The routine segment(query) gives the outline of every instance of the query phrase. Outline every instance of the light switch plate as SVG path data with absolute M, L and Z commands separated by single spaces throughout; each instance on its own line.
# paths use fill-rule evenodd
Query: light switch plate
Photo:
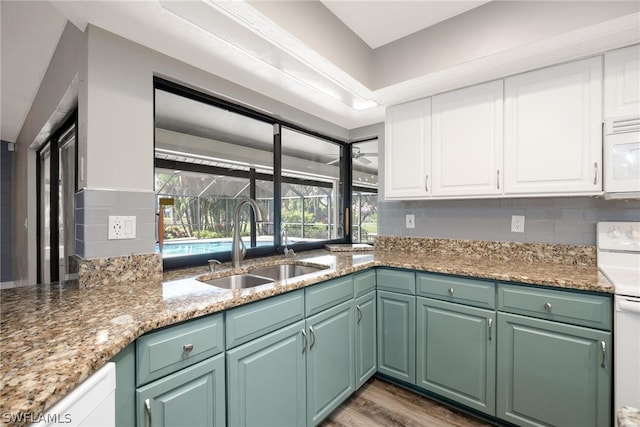
M 108 221 L 108 240 L 121 239 L 134 239 L 136 236 L 136 216 L 109 216 Z
M 511 230 L 511 232 L 515 232 L 522 233 L 524 232 L 525 220 L 525 216 L 517 215 L 512 215 Z
M 415 215 L 413 214 L 407 214 L 406 217 L 406 228 L 410 228 L 411 229 L 415 228 Z

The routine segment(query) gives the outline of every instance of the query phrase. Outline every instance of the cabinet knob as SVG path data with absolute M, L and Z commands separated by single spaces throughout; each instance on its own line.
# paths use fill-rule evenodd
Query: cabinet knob
M 450 287 L 448 290 L 449 295 L 451 295 L 451 297 L 454 293 L 454 288 Z
M 547 303 L 544 304 L 544 309 L 548 312 L 550 312 L 552 308 L 551 304 L 547 302 Z
M 194 347 L 192 343 L 191 345 L 190 343 L 188 344 L 184 344 L 183 347 L 183 351 L 188 353 L 192 351 Z

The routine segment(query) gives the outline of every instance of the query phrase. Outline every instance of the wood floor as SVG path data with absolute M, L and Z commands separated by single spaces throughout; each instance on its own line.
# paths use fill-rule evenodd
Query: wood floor
M 331 414 L 320 426 L 325 427 L 430 427 L 465 427 L 469 426 L 478 427 L 492 426 L 490 424 L 467 415 L 377 378 L 371 378 L 359 391 L 354 394 Z

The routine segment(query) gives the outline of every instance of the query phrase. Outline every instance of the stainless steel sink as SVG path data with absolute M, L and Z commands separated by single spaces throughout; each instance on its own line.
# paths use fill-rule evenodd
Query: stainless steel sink
M 314 273 L 329 268 L 324 266 L 315 266 L 290 263 L 292 264 L 284 264 L 258 267 L 248 270 L 253 275 L 267 277 L 276 281 L 284 280 L 304 275 Z
M 243 289 L 273 283 L 273 279 L 265 277 L 261 277 L 253 274 L 237 274 L 239 275 L 234 275 L 207 280 L 203 280 L 202 282 L 214 286 L 227 289 Z

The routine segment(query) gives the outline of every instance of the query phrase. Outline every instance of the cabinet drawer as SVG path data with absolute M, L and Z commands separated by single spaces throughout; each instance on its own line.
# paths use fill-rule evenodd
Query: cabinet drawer
M 220 313 L 215 315 L 183 323 L 142 336 L 136 341 L 137 355 L 137 385 L 139 386 L 179 370 L 224 351 L 224 344 L 223 315 Z
M 417 273 L 416 277 L 417 287 L 416 295 L 432 298 L 484 308 L 495 309 L 495 283 L 486 281 L 446 276 L 435 274 Z
M 595 328 L 610 331 L 612 327 L 612 304 L 611 297 L 606 296 L 590 295 L 561 291 L 516 286 L 499 283 L 498 288 L 498 310 L 508 312 L 577 325 Z
M 371 269 L 354 275 L 354 282 L 355 298 L 362 296 L 376 289 L 376 275 L 375 270 Z
M 291 324 L 304 318 L 304 289 L 242 306 L 231 310 L 226 313 L 225 325 L 226 333 L 226 348 L 229 349 Z
M 378 269 L 376 274 L 377 276 L 377 289 L 413 295 L 415 295 L 415 290 L 416 286 L 415 279 L 415 272 L 390 269 Z
M 353 276 L 350 275 L 338 278 L 316 285 L 309 287 L 305 289 L 305 313 L 307 317 L 320 312 L 326 309 L 345 301 L 353 298 L 354 291 L 353 286 Z

